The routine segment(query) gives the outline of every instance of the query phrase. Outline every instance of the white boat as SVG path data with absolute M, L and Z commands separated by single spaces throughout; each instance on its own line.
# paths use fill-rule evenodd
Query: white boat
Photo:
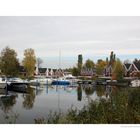
M 74 85 L 78 83 L 79 79 L 78 79 L 74 76 L 71 74 L 66 75 L 64 77 L 65 79 L 70 81 L 71 85 Z
M 136 79 L 136 80 L 131 81 L 131 87 L 140 87 L 140 80 Z
M 53 79 L 50 77 L 45 77 L 37 76 L 32 80 L 30 80 L 30 83 L 33 85 L 50 85 L 51 84 Z
M 6 84 L 6 78 L 4 78 L 0 77 L 0 89 L 5 89 L 6 87 L 7 82 Z
M 18 84 L 26 84 L 30 83 L 26 80 L 24 80 L 20 78 L 15 77 L 13 78 L 7 78 L 8 83 L 11 84 L 9 83 Z
M 27 80 L 23 80 L 19 78 L 14 77 L 12 78 L 7 78 L 7 90 L 10 91 L 23 92 L 27 92 L 27 90 L 29 83 Z

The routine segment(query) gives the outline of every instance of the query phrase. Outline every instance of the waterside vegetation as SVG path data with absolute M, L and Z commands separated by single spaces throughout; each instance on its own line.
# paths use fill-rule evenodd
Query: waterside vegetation
M 38 124 L 45 124 L 43 123 L 52 124 L 139 124 L 140 122 L 140 107 L 139 109 L 140 103 L 140 88 L 136 88 L 138 89 L 130 89 L 127 91 L 123 89 L 120 91 L 119 92 L 116 88 L 113 93 L 114 94 L 111 94 L 109 99 L 108 100 L 102 99 L 99 101 L 91 101 L 87 106 L 83 107 L 80 111 L 71 107 L 66 114 L 60 112 L 58 113 L 52 113 L 51 111 L 47 119 L 45 118 L 40 118 L 34 119 L 34 122 Z

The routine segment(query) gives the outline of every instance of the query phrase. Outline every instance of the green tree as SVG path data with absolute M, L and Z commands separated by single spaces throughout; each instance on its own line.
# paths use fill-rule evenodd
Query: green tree
M 124 72 L 124 68 L 122 63 L 118 58 L 113 65 L 113 76 L 116 80 L 120 80 L 123 79 Z
M 89 59 L 87 59 L 84 65 L 84 67 L 89 69 L 94 68 L 95 65 L 93 61 Z
M 34 74 L 36 62 L 36 58 L 34 50 L 31 48 L 27 49 L 24 51 L 23 67 L 24 65 L 25 68 L 27 73 L 27 77 L 29 78 L 33 76 Z
M 7 76 L 17 76 L 19 72 L 19 62 L 17 58 L 17 54 L 14 49 L 12 49 L 8 47 L 4 48 L 1 52 L 0 57 L 0 68 L 3 74 Z
M 74 76 L 78 76 L 79 75 L 79 71 L 77 67 L 73 67 L 72 72 L 73 77 Z

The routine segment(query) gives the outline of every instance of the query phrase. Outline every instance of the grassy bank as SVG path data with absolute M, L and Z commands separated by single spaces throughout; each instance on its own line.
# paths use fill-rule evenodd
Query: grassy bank
M 79 111 L 75 109 L 70 108 L 66 114 L 60 113 L 50 113 L 49 117 L 47 119 L 43 118 L 35 119 L 35 123 L 39 123 L 58 124 L 139 124 L 140 122 L 140 88 L 136 88 L 138 89 L 132 89 L 125 91 L 125 89 L 120 91 L 121 90 L 116 90 L 110 95 L 110 99 L 108 100 L 101 99 L 98 103 L 98 101 L 90 102 L 88 106 L 86 106 L 81 110 Z

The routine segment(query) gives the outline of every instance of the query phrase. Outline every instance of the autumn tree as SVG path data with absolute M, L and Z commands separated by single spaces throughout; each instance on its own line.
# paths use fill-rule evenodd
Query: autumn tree
M 103 74 L 103 70 L 104 70 L 107 64 L 107 62 L 101 59 L 97 61 L 96 67 L 96 71 L 98 75 L 102 75 Z
M 27 74 L 27 76 L 28 78 L 33 76 L 34 74 L 36 62 L 36 58 L 34 50 L 31 48 L 27 49 L 24 51 L 23 67 L 24 66 L 25 67 Z
M 95 65 L 93 61 L 89 59 L 87 59 L 84 65 L 84 67 L 90 69 L 94 68 Z
M 113 79 L 120 80 L 124 79 L 123 78 L 124 72 L 124 68 L 122 62 L 118 59 L 117 59 L 114 64 L 113 67 Z
M 19 72 L 19 62 L 17 58 L 17 54 L 14 49 L 12 49 L 8 47 L 4 48 L 1 52 L 0 57 L 0 69 L 3 74 L 7 76 L 17 76 Z

